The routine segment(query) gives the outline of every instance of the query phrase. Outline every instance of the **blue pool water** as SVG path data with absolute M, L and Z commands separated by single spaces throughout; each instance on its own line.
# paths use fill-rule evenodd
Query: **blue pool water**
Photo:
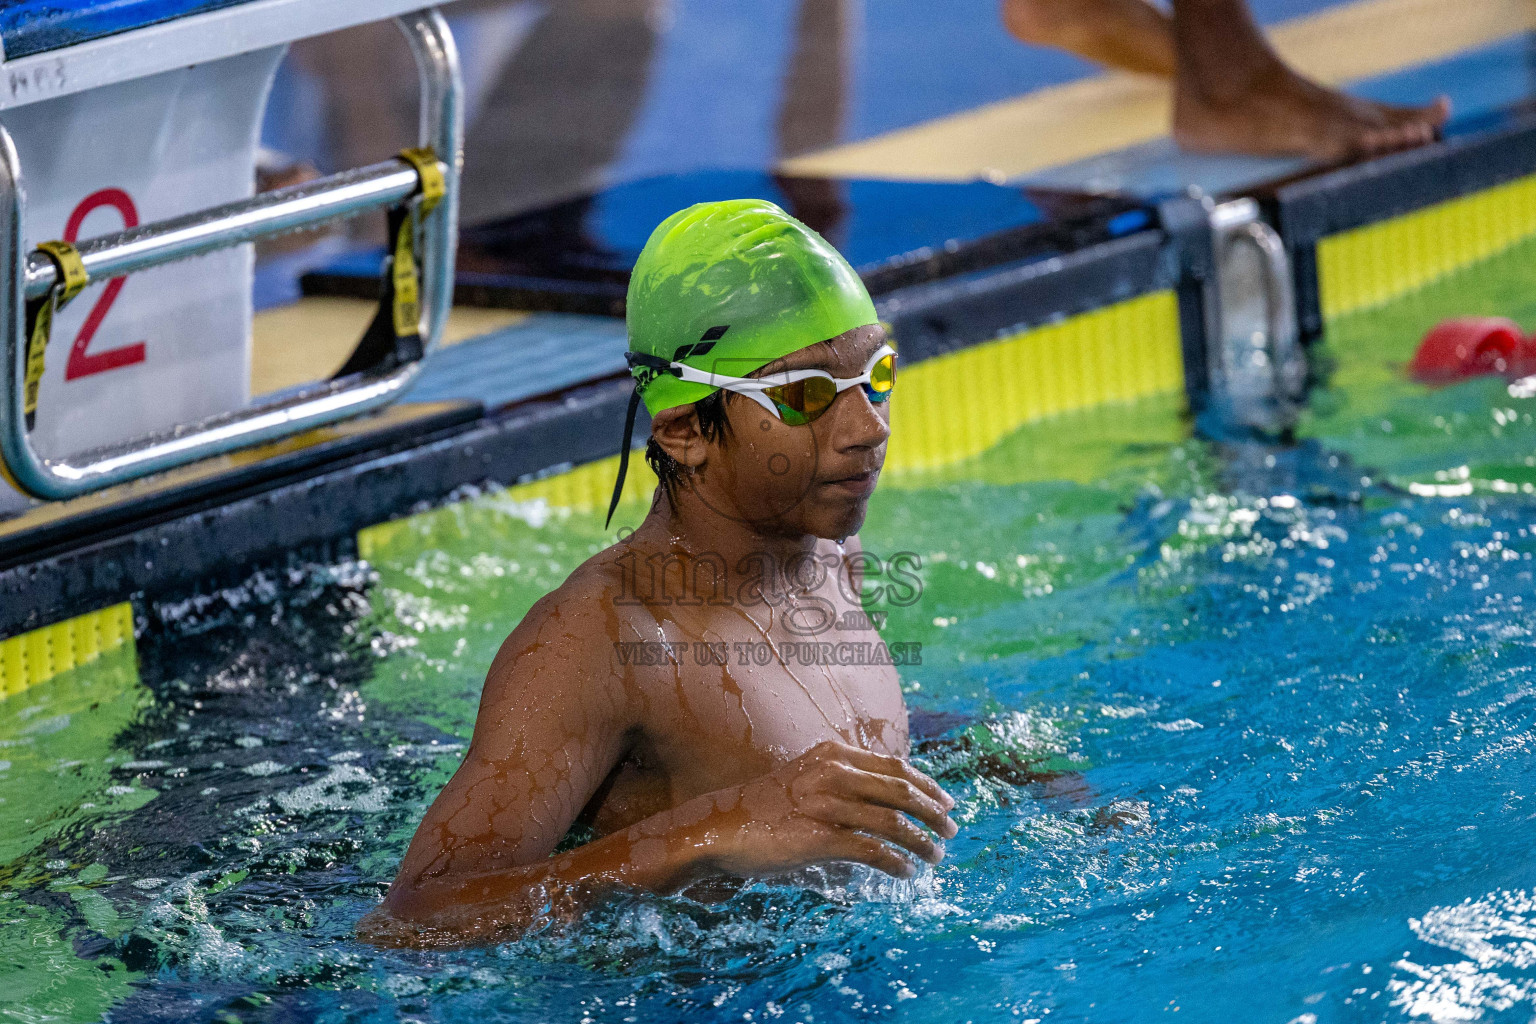
M 884 480 L 863 538 L 869 551 L 922 557 L 920 599 L 888 610 L 887 640 L 922 643 L 923 664 L 903 669 L 919 761 L 958 796 L 961 830 L 942 866 L 910 883 L 830 876 L 757 885 L 721 905 L 643 896 L 615 898 L 581 923 L 490 949 L 382 953 L 352 940 L 352 927 L 387 885 L 416 821 L 461 754 L 488 659 L 519 614 L 605 539 L 597 517 L 493 492 L 420 516 L 368 546 L 369 562 L 294 568 L 206 598 L 147 604 L 136 659 L 112 657 L 0 704 L 0 1015 L 22 1020 L 571 1022 L 778 1021 L 1141 1021 L 1166 1012 L 1191 1021 L 1530 1020 L 1536 1011 L 1536 806 L 1532 797 L 1536 688 L 1532 573 L 1536 528 L 1531 410 L 1491 380 L 1430 392 L 1403 381 L 1369 350 L 1354 370 L 1343 350 L 1336 381 L 1377 374 L 1357 391 L 1322 392 L 1296 445 L 1191 440 L 1172 399 L 1025 427 L 982 456 L 939 473 Z

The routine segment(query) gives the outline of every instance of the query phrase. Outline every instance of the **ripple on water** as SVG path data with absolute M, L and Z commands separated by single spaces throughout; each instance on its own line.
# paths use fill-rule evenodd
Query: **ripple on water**
M 1529 608 L 1536 503 L 1518 495 L 1423 498 L 1376 490 L 1359 500 L 1311 500 L 1292 484 L 1210 489 L 1211 452 L 1188 443 L 1153 490 L 1096 485 L 955 485 L 903 492 L 890 538 L 871 527 L 865 546 L 942 553 L 915 607 L 889 609 L 888 638 L 923 642 L 923 665 L 908 667 L 919 761 L 957 795 L 961 830 L 942 865 L 907 882 L 836 868 L 721 893 L 615 897 L 575 926 L 550 926 L 494 948 L 453 952 L 376 951 L 352 940 L 353 922 L 379 899 L 426 804 L 462 756 L 480 676 L 502 635 L 471 626 L 506 621 L 602 540 L 595 522 L 487 497 L 408 527 L 414 546 L 314 580 L 271 579 L 168 609 L 140 642 L 145 708 L 128 724 L 115 721 L 88 764 L 58 746 L 82 740 L 101 710 L 36 702 L 8 724 L 0 822 L 26 791 L 79 781 L 81 792 L 125 803 L 73 807 L 19 859 L 0 909 L 25 903 L 29 937 L 69 936 L 70 949 L 46 963 L 133 977 L 114 1019 L 206 1019 L 220 994 L 258 992 L 291 1019 L 430 1018 L 446 1021 L 905 1020 L 1142 1020 L 1153 1008 L 1223 1022 L 1264 1009 L 1278 1020 L 1529 1018 L 1536 1009 L 1536 915 L 1519 879 L 1536 839 L 1526 767 L 1536 733 L 1536 625 Z

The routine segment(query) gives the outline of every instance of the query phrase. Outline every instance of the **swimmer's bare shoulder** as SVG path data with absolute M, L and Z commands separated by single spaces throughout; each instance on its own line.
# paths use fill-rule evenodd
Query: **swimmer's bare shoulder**
M 708 875 L 760 876 L 829 860 L 858 861 L 904 878 L 915 870 L 914 857 L 936 863 L 943 850 L 913 819 L 947 839 L 957 830 L 947 813 L 954 803 L 934 781 L 901 759 L 827 742 L 760 778 L 702 795 L 558 856 L 551 853 L 642 729 L 646 670 L 613 657 L 613 642 L 644 638 L 655 623 L 642 604 L 616 601 L 623 580 L 616 547 L 591 559 L 533 607 L 507 638 L 489 669 L 469 750 L 459 768 L 424 816 L 382 906 L 359 922 L 359 936 L 380 945 L 457 945 L 515 935 L 545 916 L 572 917 L 594 897 L 618 887 L 670 893 Z

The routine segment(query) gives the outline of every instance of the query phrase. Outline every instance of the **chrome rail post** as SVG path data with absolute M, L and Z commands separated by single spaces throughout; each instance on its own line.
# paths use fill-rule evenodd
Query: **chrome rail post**
M 1278 423 L 1286 427 L 1294 425 L 1306 384 L 1306 365 L 1296 321 L 1296 304 L 1291 267 L 1281 238 L 1272 227 L 1259 219 L 1243 225 L 1240 233 L 1262 254 L 1267 295 L 1267 316 L 1270 368 L 1272 372 L 1273 400 Z
M 1304 392 L 1307 369 L 1297 330 L 1291 269 L 1281 239 L 1261 218 L 1257 202 L 1244 198 L 1215 205 L 1206 199 L 1215 271 L 1208 280 L 1206 301 L 1207 369 L 1212 399 L 1221 418 L 1230 424 L 1270 432 L 1283 432 L 1294 426 Z
M 427 324 L 423 336 L 424 358 L 440 343 L 453 301 L 458 230 L 458 197 L 463 155 L 464 119 L 460 65 L 454 40 L 442 15 L 434 8 L 397 19 L 415 56 L 420 75 L 421 91 L 420 145 L 432 147 L 446 165 L 444 199 L 422 222 L 423 242 L 421 248 L 422 307 Z
M 24 253 L 21 232 L 21 211 L 24 200 L 18 153 L 9 132 L 0 125 L 0 329 L 4 334 L 4 350 L 0 357 L 0 454 L 7 476 L 15 486 L 35 496 L 43 496 L 52 478 L 31 446 L 26 426 L 22 392 L 25 376 Z
M 65 499 L 201 459 L 286 436 L 380 408 L 398 398 L 420 372 L 421 359 L 384 373 L 368 372 L 297 389 L 265 403 L 69 457 L 41 456 L 30 443 L 21 399 L 26 357 L 25 302 L 29 292 L 45 293 L 51 270 L 29 271 L 21 233 L 24 185 L 15 143 L 0 126 L 0 287 L 0 324 L 6 337 L 0 363 L 0 455 L 14 484 L 37 498 Z M 385 164 L 249 201 L 81 245 L 105 275 L 110 267 L 139 269 L 382 205 L 402 186 Z M 421 144 L 433 146 L 445 166 L 445 196 L 421 223 L 419 254 L 423 292 L 423 359 L 440 343 L 452 301 L 463 124 L 461 79 L 456 48 L 444 18 L 433 8 L 397 18 L 418 63 L 422 90 Z M 362 193 L 322 199 L 327 189 L 364 183 Z M 227 218 L 221 229 L 208 222 L 221 214 Z

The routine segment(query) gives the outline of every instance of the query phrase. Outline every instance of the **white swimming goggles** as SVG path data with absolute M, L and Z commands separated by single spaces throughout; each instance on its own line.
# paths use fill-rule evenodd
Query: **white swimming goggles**
M 893 390 L 896 373 L 896 349 L 887 343 L 876 351 L 860 375 L 848 378 L 838 378 L 821 369 L 794 370 L 753 378 L 729 376 L 634 353 L 629 354 L 631 365 L 644 365 L 687 381 L 735 392 L 751 399 L 789 425 L 804 425 L 820 417 L 843 391 L 862 385 L 871 403 L 880 404 L 888 401 Z

